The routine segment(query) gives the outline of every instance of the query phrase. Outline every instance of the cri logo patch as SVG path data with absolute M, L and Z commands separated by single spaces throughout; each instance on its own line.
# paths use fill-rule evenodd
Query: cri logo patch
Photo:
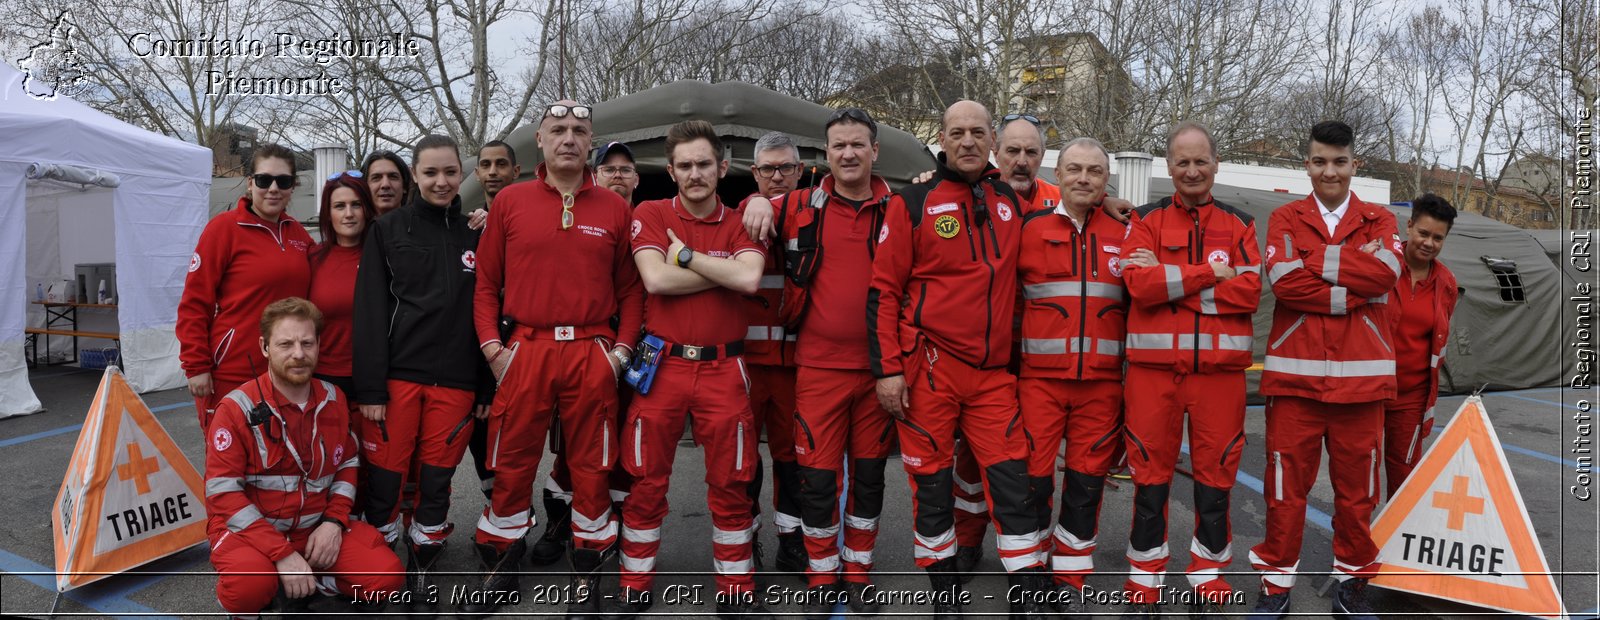
M 958 219 L 950 215 L 942 215 L 934 222 L 934 231 L 941 237 L 947 239 L 952 238 L 958 234 L 960 230 L 960 223 Z
M 214 434 L 213 440 L 214 448 L 219 452 L 225 451 L 231 446 L 233 441 L 230 432 L 224 428 L 218 428 Z
M 467 250 L 462 253 L 461 260 L 462 264 L 469 270 L 475 270 L 476 260 L 475 251 L 471 250 Z

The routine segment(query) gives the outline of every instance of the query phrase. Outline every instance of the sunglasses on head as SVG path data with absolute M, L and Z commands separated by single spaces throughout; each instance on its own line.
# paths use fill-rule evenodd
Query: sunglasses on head
M 592 110 L 590 106 L 579 104 L 575 105 L 557 104 L 550 104 L 545 110 L 544 117 L 563 118 L 570 114 L 577 119 L 589 119 L 591 115 Z
M 830 118 L 827 124 L 831 125 L 843 119 L 849 119 L 859 123 L 875 127 L 875 123 L 866 111 L 857 107 L 848 107 L 836 110 Z
M 1025 120 L 1036 126 L 1042 125 L 1040 119 L 1035 116 L 1027 114 L 1010 114 L 1003 116 L 1001 122 L 1002 126 L 1016 120 Z
M 275 182 L 279 189 L 288 190 L 295 186 L 296 178 L 294 175 L 271 175 L 263 173 L 258 173 L 251 176 L 256 187 L 262 189 L 269 189 Z
M 328 181 L 336 180 L 343 176 L 347 176 L 359 179 L 363 177 L 363 173 L 358 170 L 348 170 L 346 171 L 334 173 L 327 177 Z

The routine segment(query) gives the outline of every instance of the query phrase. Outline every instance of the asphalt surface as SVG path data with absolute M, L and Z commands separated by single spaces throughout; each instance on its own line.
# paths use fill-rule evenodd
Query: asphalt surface
M 50 567 L 54 565 L 50 510 L 100 374 L 69 367 L 36 368 L 31 381 L 47 412 L 0 420 L 0 499 L 9 514 L 0 533 L 0 614 L 42 617 L 57 603 L 59 614 L 178 617 L 221 614 L 214 597 L 215 580 L 204 544 L 122 575 L 66 593 L 57 602 Z M 1485 401 L 1567 609 L 1575 617 L 1595 617 L 1599 498 L 1579 502 L 1568 491 L 1580 478 L 1571 443 L 1582 430 L 1572 418 L 1581 394 L 1551 388 L 1486 394 Z M 669 500 L 672 506 L 658 562 L 657 594 L 676 593 L 683 599 L 673 604 L 659 598 L 652 614 L 710 618 L 714 604 L 711 567 L 710 522 L 704 498 L 702 452 L 687 441 L 680 444 Z M 1258 405 L 1247 412 L 1248 440 L 1232 505 L 1233 559 L 1228 579 L 1243 596 L 1229 611 L 1243 614 L 1255 603 L 1258 580 L 1248 565 L 1248 548 L 1263 539 L 1265 510 L 1260 481 L 1265 469 L 1263 411 Z M 893 595 L 927 589 L 927 578 L 913 566 L 910 500 L 903 470 L 891 463 L 876 558 L 876 584 Z M 1331 602 L 1322 591 L 1331 562 L 1332 491 L 1323 473 L 1312 493 L 1301 562 L 1303 572 L 1292 597 L 1292 610 L 1307 617 L 1326 616 Z M 440 563 L 442 589 L 473 583 L 477 561 L 470 538 L 483 501 L 470 464 L 463 464 L 455 478 L 451 520 L 458 526 Z M 1101 572 L 1088 579 L 1091 588 L 1119 590 L 1126 569 L 1125 542 L 1131 521 L 1132 483 L 1114 479 L 1107 485 L 1095 562 Z M 191 401 L 183 389 L 144 394 L 146 402 L 193 463 L 202 463 L 203 442 Z M 1190 479 L 1181 475 L 1174 480 L 1170 510 L 1172 562 L 1165 584 L 1181 593 L 1194 519 Z M 1450 602 L 1372 588 L 1371 600 L 1384 617 L 1470 617 L 1491 612 Z M 967 609 L 972 614 L 1004 614 L 1007 585 L 989 535 L 981 574 L 966 587 L 974 599 Z M 538 603 L 539 596 L 565 584 L 564 561 L 523 578 L 523 604 L 506 609 L 509 616 L 559 617 L 562 606 Z M 798 577 L 774 573 L 757 575 L 761 594 L 778 600 L 805 587 Z M 760 536 L 770 568 L 777 546 L 769 509 Z M 884 616 L 926 617 L 927 605 L 886 606 Z M 1464 397 L 1441 398 L 1438 427 L 1442 429 Z M 321 599 L 313 611 L 344 614 L 349 608 L 339 599 Z M 780 602 L 767 607 L 798 618 L 799 604 Z M 1122 612 L 1121 607 L 1097 604 L 1092 611 L 1103 616 Z M 391 605 L 386 615 L 406 614 L 406 609 Z M 615 580 L 606 581 L 602 592 L 614 592 Z M 1169 613 L 1184 613 L 1183 605 L 1169 605 Z

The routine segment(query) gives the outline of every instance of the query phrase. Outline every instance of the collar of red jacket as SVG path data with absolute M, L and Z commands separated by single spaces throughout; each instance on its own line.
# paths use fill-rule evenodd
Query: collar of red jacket
M 937 178 L 969 185 L 975 185 L 975 183 L 968 183 L 962 175 L 947 165 L 946 153 L 942 152 L 937 155 L 935 172 Z M 1000 174 L 998 169 L 986 161 L 985 168 L 980 176 L 980 181 L 984 179 L 998 178 Z
M 870 177 L 869 184 L 873 195 L 868 202 L 880 200 L 892 192 L 887 183 L 882 177 L 875 174 Z M 844 197 L 835 191 L 836 182 L 832 173 L 824 176 L 818 186 L 823 191 L 844 201 Z
M 239 388 L 254 402 L 264 401 L 282 414 L 286 405 L 298 405 L 281 392 L 271 380 L 271 370 L 246 383 Z M 310 382 L 310 395 L 306 403 L 306 411 L 315 410 L 318 405 L 328 398 L 328 393 L 324 386 L 324 380 L 313 378 Z

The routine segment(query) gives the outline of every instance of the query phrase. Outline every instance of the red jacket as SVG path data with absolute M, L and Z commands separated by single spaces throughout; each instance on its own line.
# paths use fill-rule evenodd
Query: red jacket
M 1352 194 L 1348 210 L 1330 237 L 1315 199 L 1309 196 L 1276 209 L 1269 218 L 1266 268 L 1276 302 L 1260 391 L 1263 396 L 1292 396 L 1332 403 L 1356 403 L 1388 400 L 1395 396 L 1395 358 L 1387 314 L 1382 307 L 1396 283 L 1400 270 L 1398 254 L 1401 246 L 1394 217 L 1383 207 L 1363 202 Z M 1358 249 L 1371 240 L 1379 240 L 1383 247 L 1371 254 Z
M 211 372 L 213 379 L 240 383 L 267 369 L 259 348 L 259 322 L 266 305 L 286 297 L 306 297 L 309 293 L 311 274 L 307 256 L 313 240 L 300 224 L 284 213 L 272 224 L 251 212 L 248 198 L 241 198 L 235 208 L 212 219 L 201 235 L 191 261 L 178 309 L 176 333 L 180 343 L 180 363 L 187 377 Z
M 945 165 L 944 154 L 939 156 L 934 179 L 905 187 L 890 200 L 878 241 L 867 305 L 872 373 L 880 378 L 903 374 L 903 357 L 915 349 L 925 336 L 944 353 L 978 369 L 1005 368 L 1010 358 L 1016 290 L 1016 275 L 1023 215 L 1019 201 L 1011 187 L 998 179 L 998 171 L 989 166 L 977 184 L 969 184 Z
M 1131 267 L 1123 273 L 1133 305 L 1128 318 L 1127 350 L 1129 363 L 1186 373 L 1242 372 L 1252 364 L 1253 327 L 1252 316 L 1261 301 L 1260 261 L 1253 218 L 1242 210 L 1213 201 L 1192 208 L 1170 198 L 1140 208 L 1123 247 L 1129 253 L 1140 248 L 1153 251 L 1161 265 L 1155 268 Z M 1233 267 L 1237 276 L 1218 283 L 1211 262 L 1224 262 Z
M 529 327 L 606 325 L 614 314 L 620 318 L 615 342 L 630 348 L 638 341 L 644 310 L 644 289 L 631 253 L 632 208 L 618 194 L 595 184 L 586 172 L 573 200 L 574 226 L 561 230 L 562 200 L 560 192 L 544 181 L 545 169 L 541 163 L 535 179 L 507 186 L 497 195 L 476 250 L 477 271 L 474 295 L 474 322 L 480 347 L 499 340 L 498 323 L 502 316 Z
M 1459 297 L 1458 283 L 1452 271 L 1441 261 L 1435 260 L 1429 277 L 1434 280 L 1434 299 L 1433 326 L 1429 346 L 1430 354 L 1424 412 L 1424 425 L 1432 420 L 1439 391 L 1439 366 L 1444 362 L 1450 331 L 1450 322 Z M 1397 335 L 1399 329 L 1398 322 L 1401 316 L 1395 299 L 1391 298 L 1388 307 L 1391 327 Z M 1394 295 L 1401 294 L 1400 288 L 1410 275 L 1402 260 L 1402 272 L 1397 280 Z M 1403 244 L 1399 255 L 1404 257 Z
M 1075 226 L 1061 205 L 1051 209 L 1038 209 L 1025 218 L 1022 234 L 1019 274 L 1023 298 L 1020 376 L 1080 380 L 1117 380 L 1123 376 L 1123 344 L 1127 314 L 1126 292 L 1119 263 L 1127 226 L 1102 213 L 1098 206 L 1090 209 L 1082 232 Z
M 303 537 L 326 519 L 347 527 L 355 495 L 359 461 L 357 441 L 349 430 L 348 405 L 340 391 L 325 381 L 313 380 L 306 412 L 298 408 L 271 384 L 269 375 L 262 375 L 255 381 L 247 381 L 220 401 L 212 422 L 205 462 L 208 537 L 214 549 L 224 544 L 227 538 L 236 538 L 262 552 L 269 560 L 278 561 L 293 552 L 289 537 Z M 263 400 L 274 410 L 274 418 L 260 426 L 248 426 L 245 412 Z M 271 393 L 264 397 L 257 386 Z
M 788 332 L 784 327 L 780 317 L 784 286 L 782 254 L 769 248 L 763 273 L 757 294 L 744 296 L 744 312 L 749 325 L 745 343 L 744 357 L 747 363 L 761 365 L 791 367 L 795 366 L 796 334 Z M 761 194 L 753 194 L 739 203 L 738 209 L 741 214 L 750 200 Z

